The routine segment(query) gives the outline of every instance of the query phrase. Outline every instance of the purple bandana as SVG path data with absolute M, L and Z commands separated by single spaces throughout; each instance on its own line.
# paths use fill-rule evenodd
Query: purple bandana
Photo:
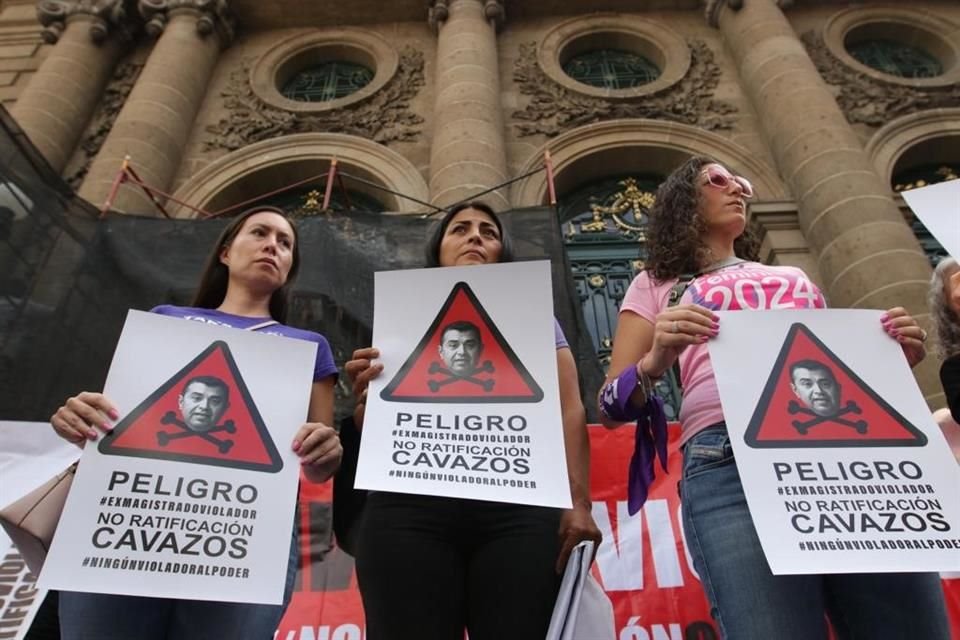
M 659 458 L 663 470 L 667 472 L 667 423 L 662 400 L 656 396 L 651 396 L 642 410 L 636 426 L 634 451 L 630 462 L 628 478 L 628 512 L 631 516 L 638 512 L 647 499 L 649 489 L 655 478 L 655 458 Z
M 617 377 L 613 379 L 604 387 L 600 397 L 600 410 L 607 418 L 619 422 L 626 422 L 634 420 L 640 417 L 642 410 L 630 403 L 630 397 L 638 384 L 638 374 L 635 366 L 631 365 L 623 370 Z

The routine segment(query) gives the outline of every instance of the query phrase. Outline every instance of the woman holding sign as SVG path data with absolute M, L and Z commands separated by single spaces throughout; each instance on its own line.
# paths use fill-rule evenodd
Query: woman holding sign
M 589 491 L 589 445 L 575 362 L 558 324 L 554 328 L 567 465 L 574 507 L 566 511 L 534 506 L 386 492 L 369 494 L 357 541 L 357 573 L 365 610 L 368 640 L 460 640 L 466 627 L 472 640 L 528 640 L 545 637 L 559 586 L 559 576 L 573 547 L 582 540 L 600 541 L 600 533 L 592 518 Z M 463 266 L 512 261 L 513 257 L 510 239 L 494 211 L 482 203 L 468 203 L 453 208 L 440 222 L 426 248 L 426 260 L 429 267 Z M 368 383 L 382 372 L 383 366 L 372 361 L 380 355 L 375 348 L 358 349 L 346 366 L 358 404 L 353 417 L 358 428 L 362 425 Z
M 679 363 L 683 394 L 680 416 L 684 460 L 681 493 L 685 538 L 723 637 L 742 639 L 784 639 L 811 640 L 828 637 L 827 616 L 840 638 L 949 638 L 940 580 L 932 574 L 808 575 L 772 576 L 749 512 L 733 455 L 706 343 L 723 329 L 714 310 L 825 308 L 824 296 L 799 268 L 758 264 L 757 246 L 747 229 L 746 202 L 754 193 L 750 182 L 705 157 L 693 157 L 671 174 L 660 187 L 650 216 L 648 268 L 633 280 L 621 306 L 607 382 L 598 399 L 604 423 L 609 427 L 640 419 L 647 429 L 639 429 L 637 459 L 645 461 L 630 473 L 631 510 L 638 509 L 645 498 L 657 449 L 666 447 L 666 426 L 652 391 L 655 382 Z M 883 329 L 900 343 L 911 367 L 923 359 L 926 334 L 902 308 L 894 308 L 882 316 Z M 747 278 L 753 291 L 763 291 L 750 300 L 744 300 Z M 822 391 L 813 401 L 830 402 L 829 392 Z
M 960 265 L 952 258 L 945 258 L 938 263 L 931 280 L 929 298 L 934 333 L 937 339 L 937 355 L 942 361 L 940 376 L 949 409 L 954 421 L 960 422 Z
M 315 342 L 317 349 L 307 423 L 297 431 L 291 446 L 300 458 L 306 478 L 314 482 L 325 482 L 338 468 L 342 452 L 338 436 L 330 426 L 333 420 L 333 390 L 337 374 L 329 345 L 322 335 L 281 324 L 286 320 L 289 294 L 300 264 L 296 228 L 280 208 L 258 207 L 237 215 L 223 231 L 207 261 L 192 307 L 159 306 L 153 309 L 154 313 L 244 330 L 251 330 Z M 271 640 L 283 613 L 283 606 L 197 601 L 72 592 L 60 592 L 60 610 L 63 640 L 200 640 L 222 638 L 249 640 Z M 110 400 L 99 393 L 85 392 L 67 400 L 50 421 L 60 436 L 81 446 L 97 439 L 100 432 L 109 432 L 120 413 Z M 200 382 L 195 384 L 198 397 L 189 412 L 184 409 L 184 420 L 208 420 L 217 415 L 215 390 Z M 284 602 L 290 599 L 298 562 L 295 526 L 288 567 Z

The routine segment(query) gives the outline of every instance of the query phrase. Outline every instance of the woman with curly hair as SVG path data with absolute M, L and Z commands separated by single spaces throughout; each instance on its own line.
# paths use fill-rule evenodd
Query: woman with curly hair
M 940 376 L 949 409 L 954 421 L 960 423 L 960 265 L 952 257 L 940 261 L 933 273 L 928 296 L 937 348 L 937 356 L 942 361 Z
M 684 536 L 723 637 L 742 639 L 815 640 L 828 638 L 827 617 L 839 638 L 950 638 L 940 583 L 935 574 L 820 575 L 772 575 L 751 520 L 732 449 L 706 343 L 721 331 L 717 310 L 813 309 L 826 307 L 823 295 L 800 268 L 757 263 L 756 243 L 747 231 L 746 201 L 754 194 L 749 182 L 708 158 L 694 156 L 672 173 L 660 187 L 650 218 L 648 268 L 634 279 L 622 303 L 608 378 L 598 400 L 604 424 L 611 427 L 642 418 L 630 480 L 630 508 L 635 511 L 643 502 L 652 474 L 654 451 L 665 456 L 665 423 L 652 392 L 653 382 L 679 363 L 683 394 L 681 410 L 683 469 L 680 487 Z M 881 319 L 886 332 L 900 343 L 911 366 L 924 358 L 924 332 L 903 308 L 890 309 Z

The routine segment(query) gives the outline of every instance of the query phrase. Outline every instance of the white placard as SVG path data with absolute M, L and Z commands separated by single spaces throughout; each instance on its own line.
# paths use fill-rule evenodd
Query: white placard
M 960 180 L 951 180 L 945 182 L 900 192 L 905 201 L 927 229 L 953 258 L 960 260 Z
M 33 422 L 0 421 L 0 476 L 3 480 L 0 484 L 0 508 L 13 503 L 63 471 L 80 457 L 81 450 L 75 445 L 64 440 L 57 435 L 49 423 Z
M 355 486 L 376 490 L 478 499 L 569 508 L 571 504 L 559 400 L 555 337 L 549 262 L 542 261 L 464 267 L 412 270 L 376 273 L 373 344 L 380 349 L 384 372 L 370 385 Z
M 4 531 L 0 528 L 0 639 L 21 640 L 26 637 L 35 616 L 47 594 L 46 590 L 36 589 L 36 577 L 28 568 L 25 561 Z
M 861 310 L 719 312 L 721 332 L 708 344 L 725 416 L 750 511 L 767 559 L 774 574 L 940 571 L 960 569 L 960 471 L 916 384 L 899 344 L 881 329 L 881 311 Z
M 282 601 L 300 466 L 291 448 L 292 438 L 307 416 L 316 347 L 315 343 L 131 311 L 119 341 L 104 390 L 121 412 L 112 435 L 87 444 L 40 579 L 43 588 L 186 599 L 278 604 Z M 211 377 L 226 382 L 227 394 Z
M 0 508 L 11 504 L 62 471 L 80 457 L 80 449 L 57 436 L 49 423 L 32 422 L 0 421 Z M 36 588 L 36 578 L 6 533 L 0 528 L 0 638 L 19 640 L 26 637 L 35 616 L 48 592 Z

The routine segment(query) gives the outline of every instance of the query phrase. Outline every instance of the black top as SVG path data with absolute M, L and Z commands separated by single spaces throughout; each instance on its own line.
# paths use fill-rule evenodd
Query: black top
M 960 423 L 960 353 L 945 359 L 940 369 L 940 377 L 950 412 L 954 420 Z

